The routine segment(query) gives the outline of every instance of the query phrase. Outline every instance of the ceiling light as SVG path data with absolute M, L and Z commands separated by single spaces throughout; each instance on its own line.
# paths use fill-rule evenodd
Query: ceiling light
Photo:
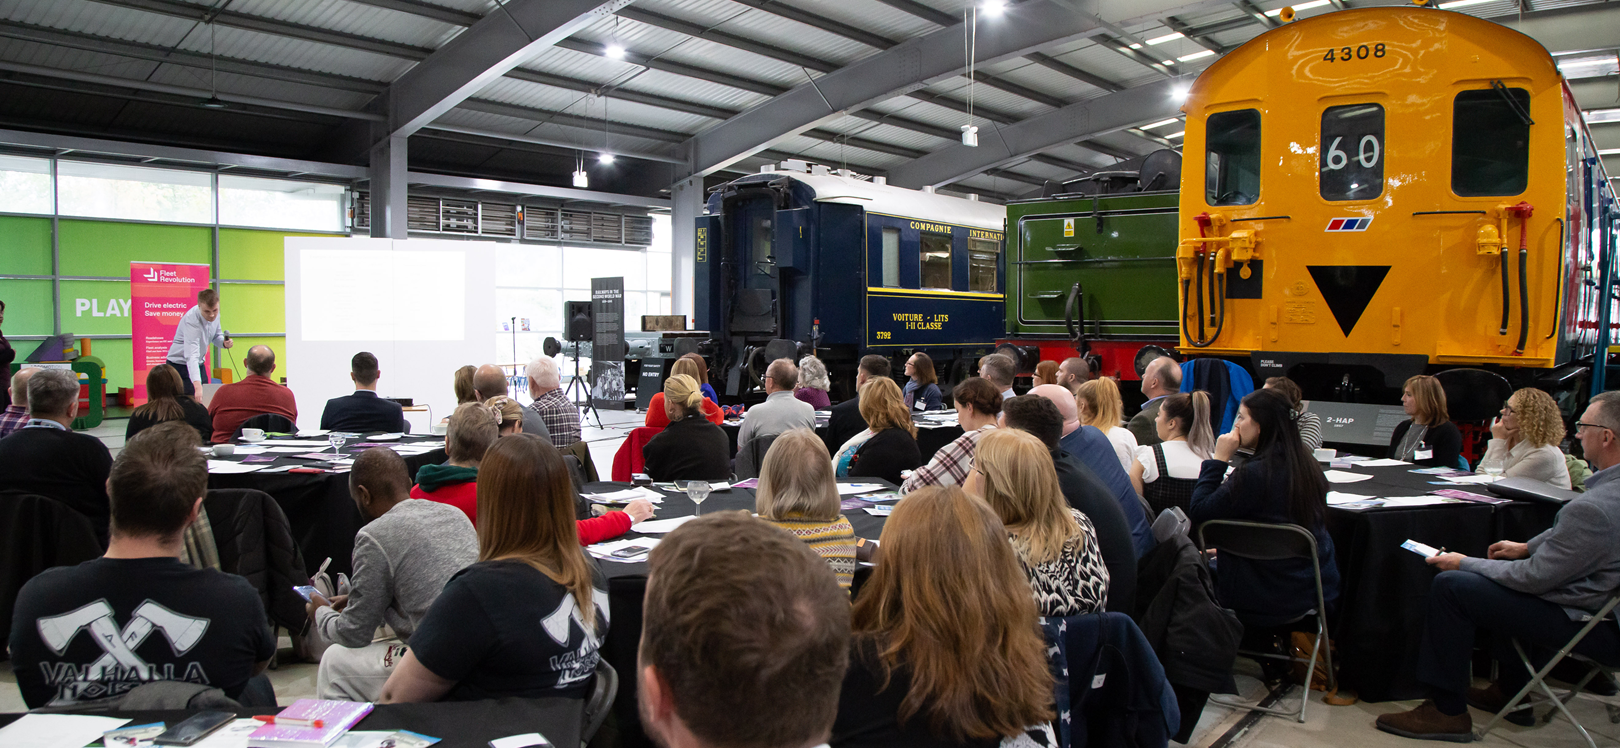
M 1330 4 L 1330 0 L 1310 0 L 1309 2 L 1305 2 L 1290 6 L 1297 13 L 1301 11 L 1322 7 Z M 1278 17 L 1283 9 L 1279 8 L 1270 11 L 1266 11 L 1265 15 L 1269 17 Z M 1462 0 L 1465 2 L 1483 2 L 1488 0 Z
M 577 188 L 589 188 L 588 174 L 583 170 L 578 170 L 573 172 L 572 177 L 573 186 Z
M 1153 129 L 1180 122 L 1179 118 L 1170 118 L 1142 126 L 1140 129 L 1146 130 Z
M 610 44 L 605 47 L 604 53 L 606 57 L 613 59 L 617 59 L 621 60 L 625 58 L 626 54 L 626 50 L 623 46 L 616 44 Z
M 605 152 L 599 154 L 598 161 L 602 164 L 612 164 L 615 160 L 614 154 Z
M 1003 0 L 987 0 L 981 4 L 980 8 L 987 16 L 994 17 L 1002 15 L 1006 9 L 1006 2 Z
M 1598 155 L 1603 156 L 1620 155 L 1620 148 L 1613 148 L 1611 149 L 1602 149 L 1597 151 Z
M 225 109 L 229 107 L 228 103 L 220 99 L 216 96 L 212 96 L 207 99 L 201 101 L 198 105 L 204 108 L 217 109 Z
M 1162 64 L 1166 66 L 1170 66 L 1176 64 L 1175 60 L 1166 59 L 1161 61 L 1161 65 Z
M 1211 56 L 1216 54 L 1214 51 L 1207 49 L 1176 58 L 1179 62 L 1189 62 Z
M 1495 0 L 1453 0 L 1450 2 L 1444 2 L 1439 4 L 1439 9 L 1452 9 L 1481 4 Z
M 967 147 L 978 147 L 978 127 L 971 125 L 964 125 L 960 128 L 962 132 L 961 139 L 962 144 Z
M 1129 45 L 1129 49 L 1138 50 L 1143 48 L 1142 44 L 1133 43 Z
M 1175 40 L 1185 38 L 1185 35 L 1179 32 L 1175 32 L 1170 34 L 1148 39 L 1146 42 L 1147 45 L 1156 45 Z
M 1185 130 L 1173 133 L 1163 136 L 1167 139 L 1171 139 L 1180 138 L 1184 136 Z
M 1557 65 L 1561 74 L 1568 79 L 1573 79 L 1601 77 L 1620 73 L 1620 60 L 1613 53 L 1604 55 L 1575 57 L 1567 57 L 1557 60 Z
M 1586 121 L 1589 123 L 1620 122 L 1620 108 L 1587 110 L 1583 113 Z
M 1173 87 L 1171 94 L 1172 99 L 1179 103 L 1187 101 L 1190 91 L 1190 85 L 1181 84 Z

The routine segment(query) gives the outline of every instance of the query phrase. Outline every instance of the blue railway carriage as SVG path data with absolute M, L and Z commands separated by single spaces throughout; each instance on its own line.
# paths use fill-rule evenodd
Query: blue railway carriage
M 892 358 L 897 375 L 912 352 L 925 351 L 949 380 L 970 370 L 973 357 L 989 352 L 1002 331 L 1004 316 L 1004 206 L 886 185 L 881 179 L 787 161 L 783 167 L 738 179 L 715 189 L 696 225 L 695 280 L 695 327 L 709 331 L 716 346 L 712 369 L 722 380 L 725 395 L 740 396 L 760 387 L 765 365 L 774 358 L 803 356 L 812 350 L 828 364 L 836 397 L 848 397 L 859 357 L 873 352 Z

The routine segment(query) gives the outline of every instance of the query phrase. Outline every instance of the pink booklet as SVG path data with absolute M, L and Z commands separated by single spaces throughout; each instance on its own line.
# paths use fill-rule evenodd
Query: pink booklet
M 311 748 L 326 748 L 372 711 L 374 704 L 367 702 L 351 702 L 327 700 L 299 699 L 275 716 L 280 719 L 319 720 L 324 724 L 321 728 L 281 724 L 266 724 L 249 734 L 247 744 L 251 748 L 282 748 L 307 746 Z

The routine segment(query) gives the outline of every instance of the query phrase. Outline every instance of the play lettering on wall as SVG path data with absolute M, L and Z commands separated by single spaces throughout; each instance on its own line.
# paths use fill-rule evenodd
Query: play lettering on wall
M 145 378 L 152 367 L 163 365 L 181 318 L 196 302 L 197 294 L 210 285 L 210 266 L 202 264 L 130 262 L 130 299 L 122 309 L 130 318 L 132 338 L 132 357 L 136 404 L 146 402 Z

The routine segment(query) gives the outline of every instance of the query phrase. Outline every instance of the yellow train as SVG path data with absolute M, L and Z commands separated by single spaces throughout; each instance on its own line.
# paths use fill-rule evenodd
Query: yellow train
M 1246 360 L 1260 377 L 1288 374 L 1303 381 L 1309 396 L 1375 400 L 1420 371 L 1463 366 L 1493 369 L 1520 387 L 1546 375 L 1573 385 L 1609 337 L 1597 334 L 1614 319 L 1612 303 L 1601 303 L 1613 264 L 1614 198 L 1579 111 L 1551 56 L 1537 41 L 1504 26 L 1455 12 L 1413 6 L 1344 10 L 1290 23 L 1262 34 L 1209 67 L 1188 91 L 1177 257 L 1182 353 Z

